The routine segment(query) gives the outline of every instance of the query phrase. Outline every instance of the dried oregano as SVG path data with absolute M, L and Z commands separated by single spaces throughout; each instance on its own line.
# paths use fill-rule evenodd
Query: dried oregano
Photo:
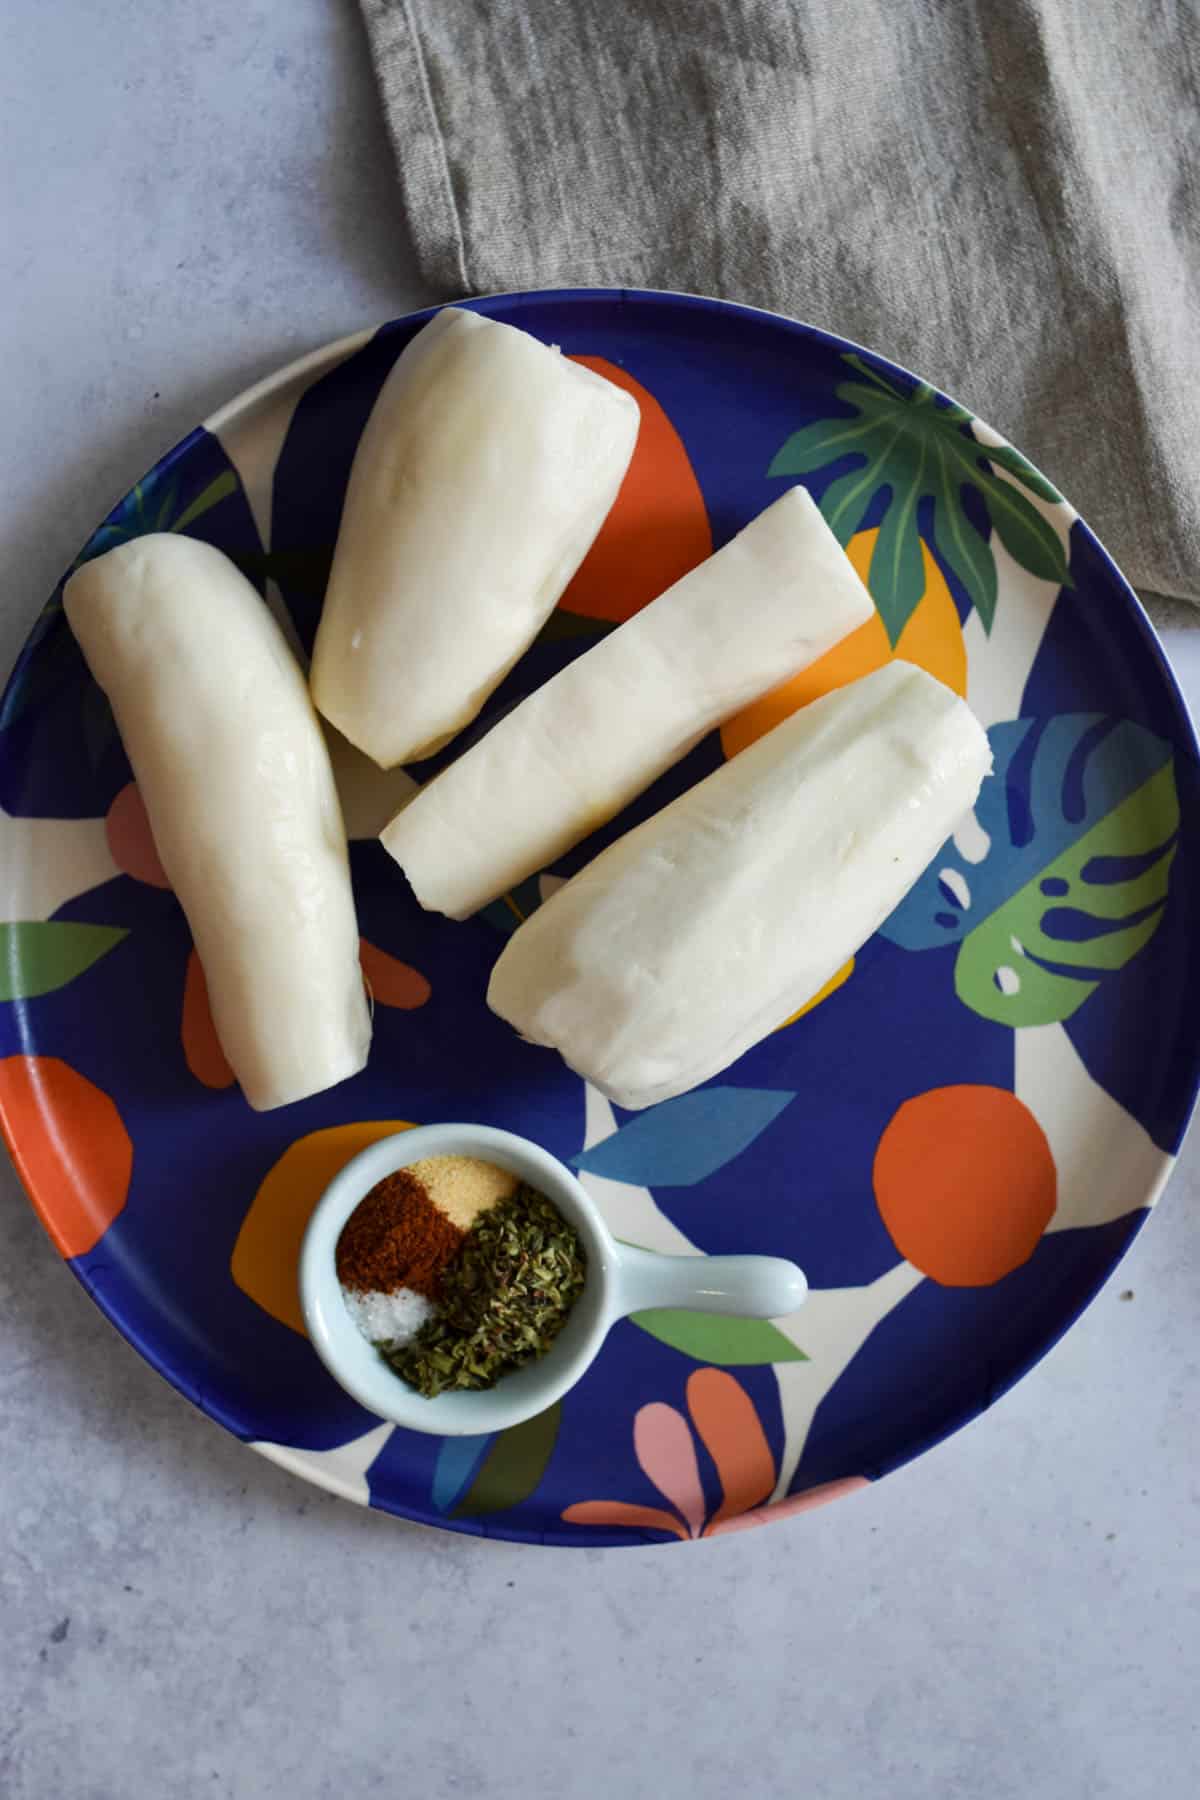
M 546 1198 L 524 1183 L 516 1192 L 481 1215 L 442 1274 L 438 1298 L 439 1310 L 406 1345 L 382 1352 L 393 1369 L 428 1398 L 453 1388 L 490 1388 L 500 1376 L 547 1351 L 585 1285 L 585 1256 L 578 1234 Z

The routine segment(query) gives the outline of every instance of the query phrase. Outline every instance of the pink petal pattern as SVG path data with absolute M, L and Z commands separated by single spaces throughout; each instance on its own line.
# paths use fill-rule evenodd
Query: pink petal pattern
M 573 1504 L 561 1513 L 565 1522 L 669 1532 L 682 1541 L 727 1534 L 807 1511 L 869 1485 L 865 1477 L 855 1476 L 827 1482 L 772 1504 L 764 1504 L 776 1481 L 776 1464 L 752 1398 L 726 1370 L 709 1367 L 696 1370 L 687 1381 L 688 1420 L 679 1410 L 661 1401 L 643 1405 L 634 1416 L 634 1450 L 642 1471 L 682 1518 L 657 1508 L 613 1500 L 594 1500 Z M 715 1464 L 724 1498 L 705 1524 L 706 1505 L 693 1434 L 700 1437 Z
M 770 1505 L 757 1507 L 736 1516 L 717 1519 L 708 1527 L 705 1536 L 722 1535 L 747 1529 L 815 1509 L 841 1497 L 857 1492 L 871 1484 L 865 1477 L 854 1476 L 828 1482 Z
M 634 1452 L 645 1474 L 688 1524 L 690 1537 L 698 1536 L 703 1526 L 706 1507 L 692 1432 L 682 1414 L 664 1402 L 643 1405 L 634 1417 Z

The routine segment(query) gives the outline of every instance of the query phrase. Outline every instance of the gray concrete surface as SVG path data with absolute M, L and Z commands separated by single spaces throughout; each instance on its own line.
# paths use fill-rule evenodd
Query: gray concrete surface
M 0 1794 L 7 1800 L 176 1800 L 205 1795 L 300 1800 L 394 1794 L 698 1800 L 779 1793 L 837 1800 L 1128 1800 L 1186 1791 L 1198 1765 L 1200 1142 L 1193 1138 L 1154 1221 L 1107 1290 L 1058 1350 L 983 1420 L 869 1493 L 790 1523 L 690 1549 L 547 1553 L 432 1534 L 332 1501 L 239 1447 L 168 1390 L 96 1313 L 45 1240 L 6 1161 L 0 1171 Z M 112 499 L 213 405 L 303 349 L 420 302 L 354 7 L 331 0 L 136 4 L 136 0 L 9 0 L 0 67 L 0 386 L 5 478 L 0 486 L 0 665 L 7 669 L 42 597 Z M 1172 634 L 1193 700 L 1200 700 L 1200 648 Z

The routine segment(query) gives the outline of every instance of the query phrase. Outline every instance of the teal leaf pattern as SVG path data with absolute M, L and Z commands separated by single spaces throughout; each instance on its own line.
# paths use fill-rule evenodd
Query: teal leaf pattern
M 809 1360 L 805 1353 L 769 1321 L 711 1315 L 688 1310 L 651 1309 L 630 1315 L 630 1322 L 661 1342 L 702 1363 L 723 1366 L 752 1366 Z
M 1009 444 L 986 445 L 984 452 L 988 461 L 1018 479 L 1029 491 L 1050 504 L 1062 504 L 1062 496 L 1054 486 L 1018 451 Z
M 987 632 L 994 618 L 998 581 L 991 541 L 974 526 L 963 504 L 968 492 L 982 505 L 995 536 L 1017 564 L 1036 577 L 1070 587 L 1071 579 L 1063 542 L 1056 527 L 1028 498 L 1029 493 L 1046 504 L 1060 504 L 1058 492 L 1024 457 L 1007 445 L 984 445 L 974 434 L 972 417 L 962 406 L 943 400 L 923 381 L 907 392 L 872 369 L 861 357 L 849 354 L 843 359 L 866 379 L 838 384 L 835 395 L 851 414 L 810 423 L 785 441 L 768 467 L 769 477 L 809 477 L 850 456 L 855 465 L 838 473 L 822 491 L 821 514 L 845 548 L 882 492 L 885 496 L 883 515 L 867 583 L 893 648 L 923 594 L 924 584 L 918 517 L 923 502 L 929 502 L 932 521 L 930 545 L 964 590 Z
M 843 549 L 847 547 L 860 525 L 870 505 L 874 492 L 873 478 L 874 472 L 870 467 L 866 471 L 855 469 L 839 476 L 826 488 L 819 503 L 822 516 Z
M 868 575 L 869 591 L 889 593 L 893 629 L 898 638 L 923 596 L 925 584 L 924 564 L 917 524 L 916 507 L 927 449 L 921 446 L 916 478 L 902 491 L 897 483 L 896 497 L 885 514 L 873 552 Z
M 699 1183 L 733 1160 L 766 1130 L 795 1097 L 794 1092 L 717 1086 L 694 1090 L 635 1115 L 616 1132 L 572 1158 L 575 1168 L 636 1186 L 689 1186 Z
M 0 1002 L 35 998 L 68 985 L 129 935 L 124 929 L 84 923 L 30 921 L 0 924 Z
M 997 535 L 1012 559 L 1031 573 L 1043 579 L 1061 584 L 1068 579 L 1061 540 L 1050 521 L 1012 484 L 997 482 L 987 496 L 988 512 Z
M 998 574 L 994 557 L 988 543 L 964 512 L 961 500 L 962 485 L 958 463 L 940 442 L 933 446 L 935 462 L 933 477 L 937 502 L 935 508 L 934 547 L 944 563 L 969 595 L 985 631 L 989 633 L 994 619 L 998 590 Z
M 1155 934 L 1166 904 L 1180 821 L 1171 745 L 1133 722 L 1068 713 L 1045 720 L 1018 720 L 991 728 L 995 771 L 982 790 L 975 815 L 990 844 L 985 858 L 972 864 L 949 841 L 880 932 L 909 951 L 958 944 L 954 978 L 959 999 L 984 1018 L 1015 1027 L 1067 1021 L 1089 997 L 1107 973 L 1126 966 Z

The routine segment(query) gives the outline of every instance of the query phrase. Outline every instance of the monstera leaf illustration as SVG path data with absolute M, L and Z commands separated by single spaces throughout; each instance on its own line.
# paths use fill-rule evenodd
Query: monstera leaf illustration
M 1015 1027 L 1065 1021 L 1080 1008 L 1107 973 L 1125 966 L 1154 935 L 1165 904 L 1180 818 L 1171 746 L 1132 722 L 1075 714 L 998 724 L 989 733 L 995 760 L 994 776 L 983 784 L 973 829 L 950 841 L 881 930 L 891 942 L 915 951 L 958 942 L 954 984 L 960 1000 L 982 1016 Z
M 821 496 L 821 512 L 844 547 L 855 534 L 881 489 L 889 493 L 869 569 L 868 586 L 894 648 L 925 587 L 919 520 L 924 502 L 932 519 L 930 546 L 963 587 L 986 630 L 990 631 L 997 598 L 997 569 L 989 541 L 964 510 L 964 497 L 970 494 L 1011 557 L 1033 575 L 1063 585 L 1071 585 L 1063 543 L 1054 527 L 1013 481 L 1049 504 L 1061 502 L 1056 490 L 1017 452 L 1008 445 L 984 445 L 972 434 L 972 415 L 960 405 L 940 399 L 924 381 L 907 392 L 849 353 L 845 358 L 866 380 L 838 385 L 836 395 L 854 414 L 816 421 L 788 438 L 767 470 L 770 476 L 807 476 L 852 456 L 856 464 L 835 476 Z

